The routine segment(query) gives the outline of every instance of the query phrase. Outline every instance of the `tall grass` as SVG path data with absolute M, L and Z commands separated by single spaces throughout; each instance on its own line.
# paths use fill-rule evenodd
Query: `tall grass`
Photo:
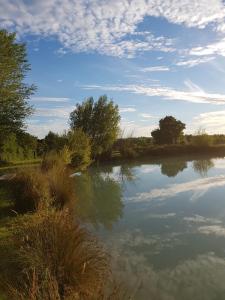
M 13 220 L 7 237 L 4 241 L 0 240 L 0 256 L 2 262 L 0 266 L 0 289 L 6 295 L 6 299 L 15 300 L 113 300 L 126 299 L 124 291 L 117 285 L 111 286 L 110 260 L 102 245 L 88 232 L 86 228 L 78 223 L 73 212 L 68 209 L 68 204 L 74 202 L 75 196 L 74 186 L 67 167 L 60 162 L 44 165 L 40 168 L 21 170 L 11 182 L 12 193 L 16 211 L 26 213 L 18 216 Z
M 61 164 L 56 164 L 49 168 L 45 169 L 41 168 L 32 168 L 20 171 L 16 175 L 14 179 L 10 181 L 12 196 L 15 206 L 15 210 L 20 213 L 32 212 L 49 208 L 49 207 L 53 206 L 59 209 L 63 208 L 67 204 L 75 201 L 75 193 L 72 179 L 69 176 L 69 171 L 65 165 Z
M 11 241 L 11 249 L 16 249 L 16 254 L 11 251 L 9 257 L 5 260 L 13 263 L 13 267 L 10 273 L 6 274 L 5 281 L 8 287 L 7 292 L 10 299 L 38 299 L 43 300 L 47 299 L 51 300 L 62 299 L 94 299 L 104 289 L 105 280 L 109 275 L 109 260 L 107 255 L 96 239 L 91 236 L 87 231 L 74 221 L 67 210 L 58 211 L 41 212 L 21 218 L 14 224 L 13 233 Z
M 19 171 L 13 179 L 9 182 L 11 190 L 12 197 L 15 206 L 15 210 L 20 213 L 24 213 L 38 210 L 47 208 L 51 203 L 49 203 L 51 199 L 50 194 L 49 185 L 46 177 L 39 169 L 31 168 L 33 169 L 28 169 Z

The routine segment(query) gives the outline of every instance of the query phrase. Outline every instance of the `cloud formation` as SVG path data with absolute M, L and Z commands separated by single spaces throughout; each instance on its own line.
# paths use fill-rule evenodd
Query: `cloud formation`
M 216 111 L 204 113 L 202 113 L 194 118 L 194 124 L 193 122 L 194 127 L 198 128 L 202 128 L 206 130 L 206 132 L 211 133 L 219 133 L 223 134 L 225 130 L 225 110 L 220 110 L 222 111 Z
M 221 175 L 220 176 L 204 178 L 202 179 L 198 179 L 191 181 L 183 183 L 169 185 L 169 186 L 165 188 L 153 189 L 149 192 L 144 193 L 140 193 L 133 197 L 128 198 L 127 200 L 136 202 L 149 201 L 156 199 L 164 200 L 169 198 L 174 197 L 179 194 L 182 193 L 192 192 L 193 193 L 190 199 L 191 201 L 195 201 L 201 197 L 210 189 L 217 187 L 221 187 L 225 185 L 225 176 Z
M 31 97 L 30 101 L 38 103 L 41 102 L 46 102 L 44 103 L 51 102 L 69 102 L 70 98 L 56 97 Z
M 149 16 L 156 17 L 162 17 L 175 24 L 182 24 L 188 27 L 204 28 L 209 24 L 213 24 L 216 31 L 224 32 L 224 26 L 225 8 L 222 0 L 200 0 L 196 1 L 180 0 L 113 0 L 66 0 L 62 1 L 56 0 L 35 0 L 31 1 L 19 0 L 0 0 L 0 22 L 2 27 L 16 30 L 20 35 L 29 34 L 46 37 L 56 37 L 62 45 L 61 54 L 69 49 L 75 52 L 88 52 L 96 51 L 102 54 L 132 57 L 141 51 L 158 50 L 166 52 L 170 51 L 174 51 L 173 40 L 160 36 L 154 36 L 151 31 L 139 31 L 138 26 L 143 22 L 144 18 Z
M 215 59 L 215 57 L 211 56 L 207 56 L 203 57 L 205 56 L 201 57 L 195 58 L 184 59 L 177 62 L 176 65 L 178 66 L 190 68 L 197 66 L 197 65 L 207 63 Z
M 164 86 L 160 86 L 131 85 L 86 85 L 82 86 L 83 89 L 94 90 L 110 91 L 127 92 L 144 95 L 152 97 L 161 97 L 168 100 L 172 100 L 185 101 L 195 103 L 203 103 L 201 104 L 207 103 L 217 105 L 225 105 L 225 94 L 209 93 L 205 92 L 205 91 L 189 81 L 189 85 L 188 88 L 192 91 L 184 91 Z
M 170 69 L 169 67 L 165 66 L 152 66 L 154 67 L 149 67 L 141 68 L 140 71 L 145 72 L 162 72 L 169 71 Z

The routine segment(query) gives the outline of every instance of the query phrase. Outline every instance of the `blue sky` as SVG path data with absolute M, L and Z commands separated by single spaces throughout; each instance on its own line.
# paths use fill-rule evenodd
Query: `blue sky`
M 30 101 L 36 109 L 35 114 L 27 121 L 28 131 L 42 138 L 49 130 L 60 132 L 68 128 L 68 118 L 76 103 L 80 102 L 90 95 L 96 98 L 105 93 L 118 104 L 121 112 L 121 127 L 125 135 L 142 136 L 150 136 L 151 130 L 157 126 L 159 119 L 167 115 L 173 115 L 187 124 L 186 133 L 195 133 L 200 127 L 211 133 L 225 133 L 225 5 L 222 0 L 65 0 L 0 0 L 0 23 L 2 28 L 17 32 L 19 41 L 27 42 L 28 56 L 32 69 L 26 80 L 37 85 L 37 92 Z

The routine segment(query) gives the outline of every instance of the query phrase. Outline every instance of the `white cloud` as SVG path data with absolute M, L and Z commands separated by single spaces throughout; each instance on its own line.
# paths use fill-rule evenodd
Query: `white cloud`
M 193 56 L 207 56 L 218 55 L 225 56 L 225 38 L 222 38 L 222 39 L 216 42 L 214 42 L 210 44 L 203 46 L 195 47 L 190 50 L 189 54 Z
M 200 233 L 208 235 L 215 235 L 219 237 L 225 237 L 225 228 L 219 225 L 211 225 L 207 226 L 202 226 L 198 228 L 200 229 L 198 229 Z
M 189 223 L 197 223 L 195 224 L 204 223 L 209 223 L 218 224 L 223 223 L 220 220 L 212 218 L 207 218 L 200 215 L 195 215 L 191 217 L 186 217 L 182 218 L 185 219 L 183 220 Z
M 67 107 L 63 107 L 45 108 L 37 108 L 34 113 L 34 116 L 38 117 L 59 118 L 63 118 L 68 120 L 70 114 L 74 108 L 74 106 L 65 106 Z
M 70 100 L 70 98 L 54 97 L 32 97 L 30 100 L 30 101 L 35 102 L 69 102 Z
M 153 119 L 158 117 L 156 117 L 146 113 L 142 113 L 138 115 L 145 119 Z
M 133 85 L 110 85 L 112 86 L 106 85 L 86 85 L 84 86 L 80 86 L 84 89 L 92 90 L 113 91 L 124 92 L 128 92 L 136 94 L 140 94 L 152 97 L 161 97 L 168 100 L 172 100 L 185 101 L 195 103 L 207 103 L 217 105 L 225 105 L 225 94 L 207 93 L 203 89 L 199 88 L 192 91 L 187 91 L 177 90 L 173 88 L 162 86 L 157 85 L 157 86 Z M 193 88 L 193 82 L 192 85 Z M 197 87 L 197 85 L 194 86 Z
M 119 109 L 120 113 L 133 112 L 137 111 L 136 110 L 136 108 L 132 107 L 120 107 Z
M 223 111 L 218 111 L 203 113 L 195 117 L 194 120 L 193 127 L 198 128 L 203 128 L 209 133 L 221 133 L 221 134 L 225 132 L 225 110 L 221 110 Z
M 184 83 L 188 88 L 191 92 L 195 92 L 204 93 L 204 90 L 196 84 L 194 83 L 189 79 L 188 79 L 184 81 Z
M 121 129 L 123 137 L 137 137 L 141 136 L 150 137 L 151 135 L 151 131 L 155 129 L 157 126 L 155 125 L 143 126 L 133 121 L 122 120 L 121 125 Z
M 169 71 L 170 69 L 169 67 L 165 66 L 156 66 L 152 67 L 149 67 L 141 68 L 140 71 L 145 72 L 160 72 Z
M 138 193 L 136 196 L 128 198 L 127 200 L 136 202 L 149 201 L 156 199 L 164 200 L 171 197 L 175 197 L 177 195 L 181 193 L 191 192 L 193 193 L 190 199 L 190 200 L 195 201 L 200 198 L 210 189 L 217 187 L 221 187 L 225 185 L 225 176 L 221 175 L 221 176 L 212 177 L 200 179 L 198 179 L 191 181 L 183 183 L 169 185 L 168 187 L 164 188 L 154 189 L 149 192 L 143 193 Z
M 49 119 L 40 122 L 38 119 L 32 119 L 27 122 L 27 128 L 28 132 L 29 132 L 35 136 L 39 137 L 40 138 L 44 138 L 47 134 L 50 131 L 61 134 L 62 133 L 66 130 L 70 129 L 69 128 L 68 122 L 64 119 Z
M 195 58 L 189 59 L 184 60 L 184 59 L 176 63 L 177 66 L 180 66 L 190 68 L 197 66 L 197 65 L 206 63 L 211 61 L 215 59 L 215 57 L 209 56 L 211 57 L 206 56 L 206 57 Z
M 15 29 L 20 35 L 27 34 L 32 34 L 45 37 L 54 37 L 58 39 L 62 45 L 61 53 L 65 53 L 69 49 L 75 52 L 93 51 L 97 51 L 102 54 L 132 57 L 139 51 L 159 50 L 162 51 L 173 51 L 172 40 L 162 37 L 156 37 L 150 32 L 141 32 L 136 29 L 146 16 L 162 17 L 166 18 L 169 22 L 177 24 L 182 24 L 188 27 L 204 28 L 209 24 L 215 24 L 218 30 L 223 31 L 223 25 L 225 13 L 222 0 L 200 0 L 196 1 L 182 0 L 113 0 L 66 0 L 62 1 L 54 0 L 35 0 L 31 1 L 19 0 L 0 0 L 0 18 L 1 26 L 6 28 Z

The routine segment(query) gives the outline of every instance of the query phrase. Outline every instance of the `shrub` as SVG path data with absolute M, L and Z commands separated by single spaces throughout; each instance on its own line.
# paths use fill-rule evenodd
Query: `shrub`
M 196 134 L 197 135 L 193 136 L 193 144 L 196 146 L 202 147 L 209 146 L 212 144 L 212 137 L 208 135 L 205 131 L 206 130 L 199 129 Z
M 63 208 L 67 204 L 73 202 L 75 198 L 75 194 L 74 190 L 73 181 L 69 176 L 69 172 L 64 164 L 54 164 L 51 168 L 47 167 L 47 170 L 38 168 L 27 169 L 19 172 L 17 174 L 13 180 L 11 180 L 11 186 L 12 196 L 14 203 L 16 211 L 20 213 L 33 212 L 37 210 L 46 209 L 53 205 L 54 207 L 59 209 Z
M 75 223 L 68 211 L 64 210 L 62 211 L 53 211 L 38 213 L 20 218 L 14 225 L 10 249 L 17 249 L 15 254 L 12 250 L 8 257 L 4 262 L 5 277 L 4 278 L 6 292 L 9 294 L 9 299 L 33 299 L 37 300 L 76 299 L 99 299 L 97 296 L 104 288 L 106 280 L 109 276 L 109 259 L 105 252 L 98 242 L 83 228 L 79 224 Z
M 56 165 L 55 164 L 52 168 L 47 171 L 46 175 L 49 187 L 50 198 L 51 197 L 52 199 L 53 206 L 59 209 L 63 208 L 66 205 L 73 203 L 76 197 L 75 194 L 74 182 L 73 181 L 70 177 L 69 169 L 64 165 L 60 164 Z
M 86 134 L 84 133 L 82 129 L 79 128 L 74 130 L 69 133 L 69 148 L 71 152 L 71 165 L 78 170 L 83 170 L 87 168 L 90 165 L 91 161 L 91 149 L 90 140 Z
M 40 209 L 47 208 L 50 204 L 49 198 L 51 200 L 49 186 L 46 176 L 42 173 L 40 169 L 36 168 L 29 169 L 27 168 L 17 173 L 17 174 L 10 182 L 13 201 L 14 201 L 15 209 L 18 212 L 23 213 Z
M 124 158 L 133 158 L 137 157 L 137 153 L 135 149 L 135 145 L 132 143 L 132 139 L 131 138 L 127 138 L 125 139 L 121 139 L 119 143 L 118 144 L 118 149 L 123 159 Z

